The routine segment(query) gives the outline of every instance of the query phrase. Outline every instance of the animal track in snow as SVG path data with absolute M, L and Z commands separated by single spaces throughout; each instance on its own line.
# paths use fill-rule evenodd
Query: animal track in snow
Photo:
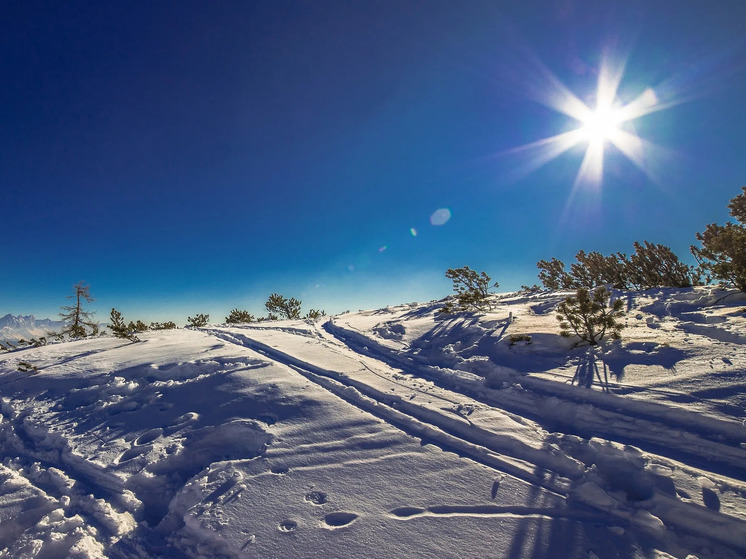
M 315 505 L 321 505 L 327 502 L 328 498 L 326 492 L 317 491 L 313 491 L 306 494 L 304 500 Z
M 358 518 L 358 515 L 350 512 L 340 511 L 327 514 L 324 518 L 325 527 L 331 529 L 341 528 L 350 524 Z
M 296 530 L 297 526 L 297 522 L 290 519 L 284 519 L 278 526 L 278 530 L 285 533 L 290 533 Z

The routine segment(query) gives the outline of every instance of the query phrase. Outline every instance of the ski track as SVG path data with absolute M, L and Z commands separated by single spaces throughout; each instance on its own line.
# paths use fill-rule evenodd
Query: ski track
M 327 321 L 323 328 L 353 350 L 381 360 L 393 367 L 400 367 L 409 373 L 422 376 L 449 390 L 455 390 L 539 422 L 544 422 L 550 430 L 562 429 L 569 433 L 587 437 L 600 436 L 625 444 L 632 444 L 653 453 L 699 465 L 722 475 L 746 481 L 746 471 L 743 467 L 745 456 L 741 444 L 746 442 L 746 435 L 741 425 L 708 418 L 655 403 L 633 401 L 541 379 L 520 377 L 520 390 L 525 391 L 524 398 L 507 398 L 497 390 L 486 390 L 481 377 L 471 378 L 431 366 L 413 363 L 409 357 L 404 358 L 363 334 Z M 575 421 L 565 422 L 561 416 L 537 414 L 537 410 L 548 411 L 540 406 L 532 395 L 566 400 L 593 407 L 593 414 L 604 416 L 585 427 Z M 687 440 L 688 449 L 684 450 L 671 439 L 672 430 Z M 708 430 L 701 430 L 702 425 L 708 426 Z
M 412 351 L 399 351 L 337 319 L 300 327 L 273 325 L 205 328 L 200 330 L 218 340 L 258 353 L 263 359 L 229 358 L 179 363 L 179 375 L 158 380 L 158 367 L 143 369 L 149 384 L 119 385 L 106 378 L 107 418 L 157 403 L 162 389 L 208 380 L 212 373 L 264 367 L 270 362 L 285 366 L 337 397 L 409 435 L 495 470 L 492 500 L 506 476 L 515 477 L 558 498 L 559 505 L 540 507 L 494 504 L 409 506 L 406 502 L 380 513 L 398 522 L 425 522 L 451 518 L 565 519 L 638 532 L 653 541 L 665 539 L 660 523 L 683 538 L 693 535 L 746 556 L 746 520 L 721 512 L 718 488 L 746 497 L 746 436 L 741 424 L 658 403 L 623 398 L 624 390 L 655 390 L 642 387 L 619 387 L 619 394 L 607 394 L 533 376 L 521 376 L 504 389 L 489 388 L 481 375 L 432 364 Z M 161 427 L 145 428 L 125 443 L 113 431 L 107 440 L 88 427 L 85 416 L 57 414 L 46 402 L 2 397 L 0 403 L 0 486 L 3 492 L 18 490 L 22 513 L 0 527 L 0 551 L 26 531 L 48 526 L 49 533 L 74 534 L 92 550 L 113 557 L 189 557 L 196 548 L 203 556 L 233 555 L 218 542 L 180 541 L 183 551 L 167 542 L 159 523 L 170 526 L 171 507 L 181 491 L 215 462 L 255 458 L 269 436 L 245 421 L 204 428 L 195 439 L 188 441 L 180 458 L 152 454 L 158 440 L 174 434 L 195 418 L 188 413 Z M 360 435 L 274 451 L 274 458 L 281 461 L 284 453 L 316 456 L 316 463 L 292 469 L 345 468 L 345 462 L 334 461 L 333 451 L 348 448 L 383 449 L 392 443 L 375 435 Z M 85 433 L 103 448 L 116 443 L 119 453 L 111 468 L 78 454 L 63 434 L 66 428 Z M 680 330 L 726 343 L 743 343 L 743 337 L 701 323 L 708 317 L 679 325 Z M 345 530 L 360 520 L 360 513 L 338 509 L 319 516 L 323 530 Z M 205 497 L 203 503 L 227 503 L 240 497 L 242 487 L 231 477 Z M 697 481 L 705 505 L 678 498 L 685 493 L 668 475 L 672 470 Z M 493 427 L 479 411 L 497 414 L 535 436 L 534 442 Z M 225 456 L 206 449 L 201 443 L 209 438 L 250 442 Z M 72 389 L 70 397 L 86 411 L 98 403 L 86 399 L 104 384 Z M 281 344 L 282 351 L 265 340 L 274 333 L 306 340 L 310 348 L 305 352 L 298 343 Z M 327 504 L 328 493 L 314 489 L 301 497 L 312 507 Z M 156 474 L 171 470 L 173 478 L 156 487 L 148 481 L 148 467 Z M 394 452 L 358 459 L 354 462 L 396 460 L 408 453 Z M 85 351 L 56 361 L 58 367 L 107 350 Z M 280 534 L 293 534 L 299 525 L 289 517 L 276 524 Z M 402 338 L 392 322 L 375 331 L 383 337 Z M 255 476 L 284 476 L 288 470 L 279 463 Z M 8 374 L 2 387 L 24 378 L 24 374 Z M 64 542 L 45 551 L 46 558 L 66 548 Z M 116 468 L 136 472 L 125 481 Z M 638 502 L 633 509 L 617 493 Z M 270 425 L 279 418 L 255 416 Z M 348 367 L 330 368 L 341 359 Z M 677 396 L 673 391 L 659 390 L 662 395 Z M 130 390 L 142 391 L 130 399 Z
M 234 328 L 210 328 L 205 331 L 223 340 L 241 345 L 290 368 L 346 401 L 423 440 L 566 498 L 570 504 L 568 508 L 534 509 L 522 507 L 474 506 L 399 507 L 389 513 L 400 520 L 455 516 L 544 516 L 572 518 L 628 527 L 633 526 L 654 537 L 656 532 L 651 513 L 639 508 L 637 514 L 603 502 L 591 493 L 598 487 L 594 482 L 585 482 L 583 463 L 552 457 L 551 447 L 538 450 L 508 440 L 475 425 L 467 419 L 420 406 L 414 400 L 384 392 L 346 373 L 332 370 L 287 353 L 251 337 L 252 327 L 242 327 L 239 332 Z M 351 358 L 351 352 L 365 370 L 383 380 L 418 392 L 412 385 L 397 380 L 397 372 L 428 379 L 453 396 L 427 395 L 451 403 L 463 401 L 466 396 L 499 408 L 504 405 L 512 413 L 532 421 L 542 419 L 535 413 L 535 397 L 555 399 L 559 395 L 586 405 L 592 402 L 595 412 L 603 414 L 602 419 L 591 426 L 593 434 L 621 444 L 632 443 L 648 451 L 657 464 L 668 464 L 683 471 L 691 470 L 682 461 L 701 465 L 717 479 L 746 495 L 746 473 L 743 469 L 744 449 L 736 444 L 744 441 L 743 434 L 729 424 L 715 419 L 703 422 L 711 429 L 697 433 L 685 433 L 689 452 L 681 452 L 680 441 L 669 444 L 671 425 L 683 429 L 690 425 L 701 425 L 703 418 L 687 418 L 687 411 L 666 409 L 660 404 L 641 403 L 625 404 L 620 397 L 588 391 L 535 379 L 521 387 L 534 402 L 531 406 L 521 406 L 489 397 L 495 391 L 485 390 L 482 379 L 473 374 L 414 363 L 410 356 L 403 357 L 360 333 L 339 327 L 329 319 L 315 335 L 286 328 L 277 330 L 289 334 L 316 338 L 328 351 Z M 711 511 L 697 504 L 681 502 L 655 489 L 650 506 L 669 527 L 684 534 L 695 534 L 746 554 L 746 521 Z M 381 369 L 391 369 L 390 376 L 375 371 L 363 360 L 378 360 Z M 629 435 L 625 430 L 602 428 L 601 423 L 614 425 L 632 422 Z M 554 428 L 566 427 L 569 434 L 577 434 L 574 425 L 552 424 Z

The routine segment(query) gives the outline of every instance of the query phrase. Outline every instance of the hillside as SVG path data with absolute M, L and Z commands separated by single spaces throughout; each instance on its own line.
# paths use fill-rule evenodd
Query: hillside
M 555 293 L 495 295 L 493 310 L 482 314 L 439 315 L 440 301 L 343 314 L 317 321 L 283 321 L 144 333 L 139 344 L 112 338 L 90 339 L 0 353 L 0 557 L 345 557 L 734 558 L 746 556 L 746 298 L 707 287 L 629 293 L 624 338 L 594 351 L 559 336 L 553 309 L 564 295 Z M 21 361 L 38 368 L 37 372 L 18 371 Z

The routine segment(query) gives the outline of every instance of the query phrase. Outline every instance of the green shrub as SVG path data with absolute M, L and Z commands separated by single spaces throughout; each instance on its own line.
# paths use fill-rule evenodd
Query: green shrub
M 629 256 L 627 283 L 639 289 L 648 289 L 658 287 L 690 287 L 693 283 L 693 270 L 688 266 L 680 261 L 669 247 L 644 241 L 644 244 L 634 243 L 635 253 Z
M 151 322 L 149 329 L 152 330 L 164 330 L 175 329 L 177 328 L 176 324 L 172 321 L 168 321 L 163 323 L 155 322 Z
M 134 334 L 133 323 L 126 325 L 120 312 L 112 307 L 110 315 L 110 323 L 109 327 L 115 337 L 129 340 L 133 342 L 140 341 Z
M 134 322 L 130 321 L 128 327 L 131 331 L 140 333 L 145 332 L 148 330 L 148 326 L 141 321 L 141 320 L 136 321 L 138 322 Z
M 576 261 L 572 264 L 568 273 L 563 262 L 552 257 L 551 261 L 541 260 L 536 264 L 540 271 L 538 276 L 544 287 L 551 290 L 584 288 L 593 289 L 602 286 L 610 285 L 619 289 L 648 289 L 658 287 L 688 287 L 698 282 L 698 276 L 693 269 L 680 261 L 678 257 L 668 246 L 645 242 L 634 242 L 635 253 L 629 256 L 620 252 L 607 256 L 597 252 L 587 253 L 581 249 L 576 255 Z
M 187 327 L 199 328 L 203 327 L 207 325 L 209 321 L 209 314 L 204 314 L 200 313 L 193 317 L 187 317 L 187 323 L 188 321 Z
M 606 335 L 617 340 L 624 325 L 617 321 L 624 316 L 622 299 L 617 299 L 609 307 L 608 303 L 610 295 L 606 288 L 600 286 L 594 290 L 592 296 L 589 288 L 581 287 L 576 291 L 576 295 L 568 297 L 557 306 L 557 318 L 560 322 L 560 334 L 564 337 L 576 336 L 591 345 L 597 345 Z
M 278 315 L 286 319 L 296 319 L 301 317 L 301 301 L 294 298 L 288 299 L 281 295 L 276 293 L 272 293 L 265 304 L 265 307 L 269 314 L 268 319 L 269 320 L 277 319 L 277 315 Z
M 699 270 L 707 276 L 707 280 L 716 279 L 726 285 L 734 286 L 742 292 L 746 292 L 746 185 L 742 193 L 731 199 L 729 205 L 730 215 L 736 219 L 737 223 L 728 222 L 724 225 L 712 224 L 707 225 L 704 233 L 697 233 L 696 237 L 702 246 L 698 247 L 692 246 L 691 251 L 699 264 Z
M 463 267 L 454 269 L 448 269 L 445 274 L 447 278 L 452 280 L 453 284 L 453 288 L 456 293 L 457 307 L 450 303 L 446 303 L 440 312 L 445 313 L 449 313 L 461 310 L 480 310 L 492 308 L 488 299 L 491 277 L 484 272 L 477 272 L 470 269 L 467 265 Z M 499 283 L 495 282 L 492 287 L 499 288 Z
M 560 260 L 553 257 L 550 261 L 541 260 L 536 264 L 540 271 L 538 277 L 542 284 L 546 289 L 553 290 L 567 289 L 572 287 L 573 279 L 565 270 L 565 264 Z
M 231 324 L 249 323 L 254 321 L 255 317 L 246 310 L 233 309 L 225 320 L 226 323 Z

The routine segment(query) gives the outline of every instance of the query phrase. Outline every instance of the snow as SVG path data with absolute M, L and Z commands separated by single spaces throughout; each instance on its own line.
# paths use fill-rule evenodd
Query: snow
M 443 302 L 401 305 L 326 318 L 143 333 L 139 344 L 106 337 L 22 349 L 0 354 L 0 557 L 621 557 L 734 558 L 746 555 L 746 351 L 746 298 L 707 287 L 615 294 L 627 300 L 627 325 L 621 340 L 591 351 L 559 336 L 553 310 L 563 293 L 506 294 L 495 296 L 490 312 L 445 316 L 436 312 Z M 608 374 L 608 391 L 571 383 L 577 372 L 593 363 Z M 39 372 L 18 371 L 21 361 L 35 365 Z

